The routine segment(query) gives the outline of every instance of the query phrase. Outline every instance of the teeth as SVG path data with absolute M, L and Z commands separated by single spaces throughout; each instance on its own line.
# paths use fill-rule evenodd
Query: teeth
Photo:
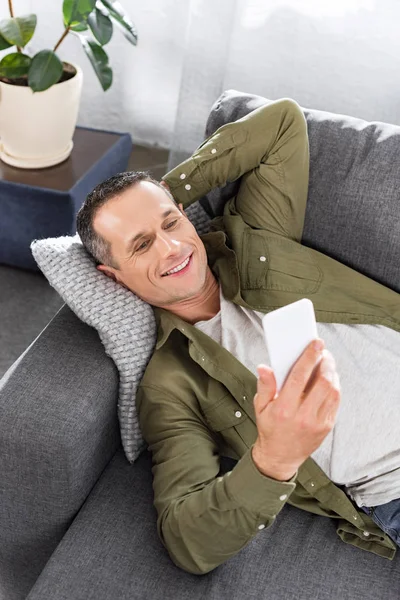
M 190 255 L 185 261 L 178 266 L 171 270 L 167 272 L 166 272 L 164 276 L 177 272 L 181 270 L 186 267 L 189 262 L 190 258 Z

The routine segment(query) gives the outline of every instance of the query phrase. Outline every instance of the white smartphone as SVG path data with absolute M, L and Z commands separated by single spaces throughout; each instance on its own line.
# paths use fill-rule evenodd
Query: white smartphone
M 276 379 L 278 393 L 281 389 L 291 369 L 310 342 L 318 337 L 314 308 L 311 300 L 305 298 L 268 313 L 262 319 L 266 343 L 271 365 Z

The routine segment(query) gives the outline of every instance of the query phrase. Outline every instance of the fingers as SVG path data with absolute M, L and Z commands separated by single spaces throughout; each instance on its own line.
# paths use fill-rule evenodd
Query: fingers
M 254 404 L 257 412 L 262 412 L 274 397 L 276 393 L 276 382 L 274 374 L 271 368 L 262 364 L 257 367 L 258 378 L 257 381 L 257 392 L 254 398 Z
M 327 350 L 323 350 L 322 358 L 315 376 L 314 381 L 303 402 L 303 407 L 304 411 L 315 416 L 317 420 L 324 420 L 331 412 L 334 417 L 338 408 L 340 400 L 340 394 L 341 390 L 339 377 L 336 368 L 336 364 L 333 355 Z
M 298 398 L 299 402 L 301 401 L 301 395 L 304 391 L 311 376 L 317 364 L 321 357 L 324 341 L 319 338 L 317 340 L 313 340 L 306 348 L 300 357 L 293 366 L 282 388 L 282 392 L 289 398 Z M 320 349 L 316 347 L 316 341 L 323 345 Z
M 340 379 L 335 367 L 333 373 L 331 372 L 329 377 L 331 380 L 331 387 L 330 392 L 322 403 L 317 413 L 317 419 L 322 422 L 326 422 L 328 426 L 333 427 L 340 404 L 341 396 L 341 390 Z M 332 356 L 334 366 L 335 362 Z
M 261 364 L 257 366 L 257 370 L 258 376 L 257 386 L 261 385 L 262 386 L 268 385 L 270 381 L 270 376 L 272 372 L 271 368 L 264 364 Z

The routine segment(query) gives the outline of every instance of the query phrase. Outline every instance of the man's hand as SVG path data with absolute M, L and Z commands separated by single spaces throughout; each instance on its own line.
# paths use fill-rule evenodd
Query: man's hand
M 164 187 L 169 191 L 170 191 L 170 189 L 168 185 L 165 181 L 160 181 L 160 185 Z
M 340 385 L 334 358 L 328 350 L 318 350 L 314 347 L 315 339 L 306 349 L 292 368 L 279 394 L 276 394 L 276 382 L 272 369 L 264 365 L 257 367 L 259 376 L 254 403 L 258 436 L 252 450 L 252 457 L 258 469 L 264 474 L 275 479 L 286 481 L 293 477 L 300 465 L 319 447 L 334 425 L 340 402 Z

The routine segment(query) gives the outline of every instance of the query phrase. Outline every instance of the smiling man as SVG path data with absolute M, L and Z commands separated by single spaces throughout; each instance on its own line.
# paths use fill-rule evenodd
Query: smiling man
M 137 392 L 136 405 L 142 434 L 152 454 L 154 499 L 159 537 L 176 565 L 190 573 L 206 573 L 230 558 L 273 522 L 286 503 L 336 520 L 338 537 L 346 543 L 390 559 L 394 558 L 400 527 L 400 448 L 397 435 L 385 435 L 398 421 L 400 394 L 400 294 L 301 243 L 308 192 L 309 156 L 307 125 L 302 111 L 294 100 L 282 99 L 264 105 L 234 123 L 226 124 L 201 144 L 191 157 L 167 174 L 159 184 L 144 173 L 121 173 L 96 187 L 79 211 L 76 227 L 84 245 L 97 262 L 97 269 L 153 306 L 157 324 L 157 343 Z M 320 336 L 332 353 L 308 347 L 292 370 L 278 395 L 264 342 L 262 318 L 265 313 L 305 297 L 313 301 Z M 199 236 L 182 209 L 215 188 L 240 178 L 238 193 L 225 204 L 223 216 L 213 219 L 209 233 Z M 223 469 L 221 456 L 234 461 L 231 470 Z
M 177 205 L 165 186 L 150 178 L 145 172 L 119 174 L 100 185 L 105 202 L 100 207 L 98 199 L 99 189 L 95 190 L 86 200 L 86 213 L 92 205 L 93 227 L 92 251 L 100 253 L 101 264 L 97 268 L 128 289 L 133 290 L 141 299 L 155 306 L 167 309 L 190 322 L 210 318 L 219 311 L 219 286 L 208 265 L 205 247 L 192 224 L 184 213 L 182 204 Z M 143 224 L 142 230 L 138 224 Z

